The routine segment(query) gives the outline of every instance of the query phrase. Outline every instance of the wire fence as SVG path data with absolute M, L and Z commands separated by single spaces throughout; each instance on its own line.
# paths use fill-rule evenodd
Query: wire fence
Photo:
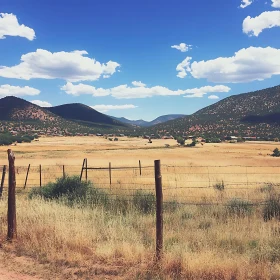
M 238 165 L 218 166 L 183 166 L 167 165 L 161 164 L 162 186 L 164 203 L 174 202 L 186 205 L 227 205 L 229 200 L 236 199 L 245 200 L 253 205 L 259 205 L 265 203 L 268 195 L 273 190 L 274 193 L 280 193 L 280 166 L 242 166 Z M 155 193 L 155 183 L 154 166 L 142 166 L 141 161 L 136 162 L 135 166 L 118 166 L 110 163 L 106 166 L 90 166 L 85 159 L 83 165 L 38 165 L 16 166 L 16 184 L 17 191 L 29 191 L 30 188 L 43 186 L 63 176 L 79 176 L 83 180 L 91 181 L 95 188 L 101 189 L 108 192 L 108 195 L 115 197 L 119 195 L 126 196 L 128 200 L 133 196 L 135 192 L 140 190 L 150 193 Z M 3 180 L 4 192 L 8 183 L 8 175 Z

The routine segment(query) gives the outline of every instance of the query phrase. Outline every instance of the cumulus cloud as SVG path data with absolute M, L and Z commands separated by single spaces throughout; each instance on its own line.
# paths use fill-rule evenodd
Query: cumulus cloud
M 51 107 L 52 105 L 52 104 L 46 101 L 36 100 L 34 100 L 30 102 L 41 107 Z
M 126 104 L 124 105 L 98 105 L 92 106 L 90 107 L 98 111 L 103 113 L 106 112 L 113 110 L 118 110 L 133 109 L 139 107 L 132 104 Z
M 133 80 L 132 85 L 139 87 L 144 87 L 147 85 L 145 84 L 140 81 L 134 81 Z
M 178 71 L 177 77 L 182 78 L 186 77 L 187 76 L 187 72 L 191 71 L 190 66 L 190 62 L 192 58 L 193 57 L 187 57 L 187 58 L 182 61 L 182 62 L 177 65 L 176 70 L 177 71 Z
M 199 79 L 204 78 L 211 82 L 220 83 L 243 83 L 258 80 L 260 81 L 265 79 L 270 78 L 274 75 L 280 75 L 280 49 L 277 49 L 270 47 L 263 48 L 259 47 L 248 47 L 250 48 L 240 50 L 231 57 L 221 57 L 206 61 L 196 61 L 190 64 L 185 68 L 186 73 L 189 72 L 194 78 Z
M 280 0 L 272 0 L 272 7 L 276 8 L 280 8 Z
M 174 45 L 170 47 L 178 50 L 182 52 L 186 52 L 192 49 L 192 45 L 188 45 L 184 43 L 180 43 L 179 45 Z
M 75 85 L 71 83 L 68 83 L 60 89 L 64 90 L 67 88 L 66 93 L 77 96 L 83 94 L 90 94 L 94 96 L 101 96 L 110 95 L 115 98 L 120 99 L 146 98 L 156 96 L 176 96 L 188 94 L 192 95 L 194 97 L 201 97 L 207 93 L 222 92 L 229 92 L 230 88 L 226 86 L 221 85 L 211 86 L 207 86 L 199 88 L 188 89 L 184 90 L 172 90 L 165 87 L 160 86 L 148 87 L 131 87 L 127 85 L 122 85 L 115 87 L 107 89 L 99 88 L 98 89 L 92 86 L 80 84 L 79 85 Z M 105 94 L 103 95 L 96 95 L 97 92 Z
M 214 99 L 212 100 L 218 99 L 220 98 L 216 95 L 211 95 L 207 97 L 209 98 L 207 99 Z
M 61 90 L 65 91 L 66 93 L 71 95 L 78 96 L 85 94 L 91 95 L 95 97 L 105 96 L 110 95 L 110 91 L 105 89 L 100 88 L 96 88 L 92 86 L 80 83 L 75 85 L 69 82 L 67 82 L 67 84 L 61 87 Z
M 230 91 L 231 90 L 229 87 L 222 85 L 217 85 L 215 86 L 206 86 L 199 88 L 190 89 L 186 90 L 185 91 L 186 94 L 191 94 L 189 95 L 183 96 L 189 98 L 198 97 L 203 97 L 205 94 L 210 93 L 220 93 L 224 92 L 226 93 Z
M 69 81 L 75 82 L 89 80 L 91 81 L 99 79 L 103 75 L 113 75 L 118 67 L 121 66 L 116 62 L 110 61 L 104 64 L 99 62 L 92 58 L 86 57 L 88 53 L 85 51 L 80 51 L 64 52 L 64 51 L 52 53 L 43 49 L 37 49 L 36 52 L 31 52 L 21 56 L 21 62 L 17 65 L 10 67 L 4 66 L 0 66 L 0 77 L 12 78 L 28 80 L 36 78 L 47 79 L 63 79 Z
M 240 6 L 241 8 L 245 8 L 253 3 L 253 0 L 242 0 L 242 2 Z
M 256 36 L 256 37 L 265 29 L 267 29 L 275 27 L 280 27 L 280 11 L 270 11 L 268 12 L 264 12 L 258 16 L 254 18 L 252 18 L 249 16 L 244 19 L 243 24 L 243 31 L 244 33 L 249 35 L 250 36 Z
M 40 90 L 27 86 L 23 87 L 17 86 L 12 86 L 8 84 L 6 84 L 0 86 L 0 97 L 11 96 L 21 97 L 24 96 L 33 96 L 38 95 L 40 94 Z
M 22 24 L 20 25 L 17 18 L 14 14 L 2 13 L 0 13 L 0 39 L 5 39 L 7 35 L 8 36 L 17 36 L 26 38 L 31 41 L 35 39 L 35 32 L 33 29 L 26 26 Z

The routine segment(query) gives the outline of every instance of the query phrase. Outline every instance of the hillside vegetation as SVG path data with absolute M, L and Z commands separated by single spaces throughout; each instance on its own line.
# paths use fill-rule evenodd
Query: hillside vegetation
M 268 88 L 263 90 L 231 96 L 220 101 L 212 105 L 198 111 L 192 115 L 181 118 L 152 127 L 151 131 L 161 133 L 167 131 L 173 134 L 180 134 L 185 133 L 189 135 L 211 135 L 220 136 L 233 135 L 271 137 L 280 135 L 279 117 L 280 115 L 280 86 L 274 86 L 276 87 Z

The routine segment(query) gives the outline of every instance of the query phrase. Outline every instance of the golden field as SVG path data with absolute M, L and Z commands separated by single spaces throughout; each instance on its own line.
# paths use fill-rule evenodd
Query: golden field
M 280 279 L 280 234 L 279 221 L 275 219 L 265 222 L 263 218 L 263 203 L 270 194 L 276 194 L 280 180 L 279 159 L 269 156 L 279 144 L 274 142 L 261 142 L 206 144 L 191 148 L 177 147 L 175 140 L 153 140 L 153 144 L 148 144 L 148 140 L 131 138 L 119 138 L 119 142 L 111 142 L 103 138 L 95 137 L 80 137 L 68 138 L 40 138 L 39 142 L 28 144 L 20 144 L 11 147 L 15 153 L 18 179 L 17 186 L 18 190 L 22 190 L 28 163 L 32 166 L 27 187 L 38 186 L 38 165 L 42 164 L 43 176 L 43 184 L 62 175 L 62 164 L 70 175 L 80 173 L 83 158 L 87 158 L 89 167 L 108 167 L 109 162 L 115 167 L 136 167 L 132 169 L 112 170 L 112 183 L 110 187 L 107 170 L 89 170 L 88 177 L 96 187 L 104 189 L 114 195 L 128 195 L 136 189 L 145 189 L 150 192 L 154 192 L 153 161 L 160 158 L 162 166 L 164 201 L 184 202 L 174 206 L 167 204 L 164 214 L 164 258 L 157 268 L 154 263 L 155 233 L 155 214 L 145 214 L 132 210 L 124 214 L 107 210 L 102 207 L 83 207 L 79 204 L 69 207 L 62 201 L 57 202 L 38 199 L 28 199 L 25 192 L 18 192 L 17 201 L 18 239 L 13 245 L 3 242 L 1 260 L 9 265 L 7 260 L 11 260 L 11 252 L 18 257 L 30 257 L 38 269 L 22 268 L 25 272 L 36 274 L 44 279 Z M 255 204 L 239 216 L 227 205 L 233 198 Z M 5 198 L 0 202 L 1 226 L 1 238 L 5 239 L 7 203 Z M 7 147 L 0 147 L 0 165 L 7 164 Z M 224 190 L 215 189 L 215 185 L 224 181 Z M 143 164 L 142 175 L 139 174 L 138 159 Z M 171 148 L 165 148 L 165 144 L 169 144 Z

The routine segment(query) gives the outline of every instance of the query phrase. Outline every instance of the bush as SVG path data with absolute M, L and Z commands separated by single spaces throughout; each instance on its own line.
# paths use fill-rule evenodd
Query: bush
M 85 201 L 90 196 L 94 198 L 96 192 L 91 187 L 91 182 L 80 181 L 80 178 L 77 176 L 73 176 L 71 177 L 67 176 L 65 177 L 59 178 L 53 183 L 49 183 L 43 187 L 37 188 L 33 188 L 30 193 L 28 197 L 32 198 L 35 196 L 39 196 L 45 199 L 58 199 L 63 197 L 68 201 L 72 202 L 76 201 L 77 202 Z
M 142 213 L 147 214 L 153 213 L 155 211 L 156 199 L 155 195 L 152 193 L 145 193 L 141 191 L 135 191 L 137 192 L 133 195 L 133 199 L 132 199 L 134 207 L 139 211 Z
M 263 209 L 263 219 L 266 221 L 270 220 L 275 217 L 276 218 L 280 219 L 280 197 L 278 196 L 269 196 L 271 197 L 267 200 Z
M 229 213 L 237 216 L 245 216 L 251 214 L 253 205 L 248 201 L 245 201 L 238 198 L 234 198 L 228 202 L 227 206 L 226 206 Z
M 89 206 L 102 206 L 105 210 L 120 214 L 125 214 L 132 209 L 134 209 L 144 214 L 149 214 L 155 212 L 156 199 L 154 194 L 141 191 L 137 191 L 132 195 L 132 199 L 130 200 L 125 196 L 119 195 L 113 196 L 100 189 L 94 188 L 91 182 L 81 181 L 78 176 L 73 176 L 71 177 L 67 176 L 64 178 L 59 178 L 53 183 L 49 183 L 42 187 L 33 188 L 29 194 L 29 198 L 40 197 L 49 200 L 57 200 L 62 199 L 67 205 L 71 206 L 75 203 L 83 204 Z
M 185 139 L 181 137 L 178 137 L 177 139 L 177 143 L 181 145 L 182 146 L 186 145 L 185 144 Z
M 273 151 L 272 156 L 275 157 L 280 157 L 280 152 L 278 148 L 275 148 Z
M 213 185 L 213 188 L 217 190 L 222 191 L 225 189 L 224 181 L 222 180 L 223 181 L 216 183 L 217 184 Z

